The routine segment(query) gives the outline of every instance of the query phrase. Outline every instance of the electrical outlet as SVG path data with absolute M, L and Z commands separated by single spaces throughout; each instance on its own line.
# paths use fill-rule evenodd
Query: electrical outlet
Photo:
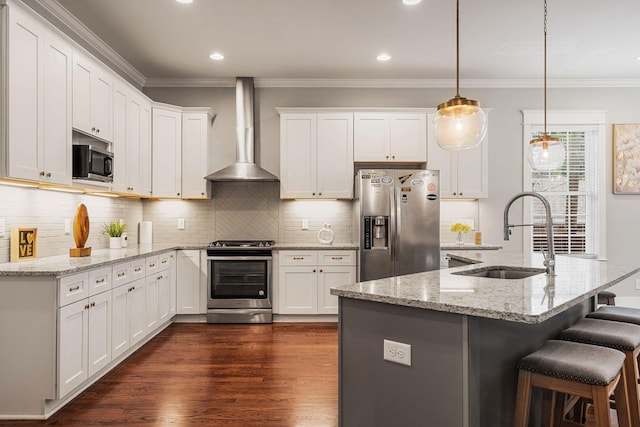
M 384 339 L 384 360 L 408 366 L 411 366 L 411 345 Z
M 303 219 L 302 218 L 301 225 L 302 230 L 308 230 L 309 226 L 308 221 L 308 219 Z
M 71 233 L 71 226 L 70 219 L 66 218 L 64 220 L 64 233 L 67 235 Z
M 5 232 L 5 219 L 0 219 L 0 238 L 4 238 Z
M 178 229 L 180 230 L 184 230 L 185 228 L 185 219 L 183 218 L 179 218 L 178 221 Z

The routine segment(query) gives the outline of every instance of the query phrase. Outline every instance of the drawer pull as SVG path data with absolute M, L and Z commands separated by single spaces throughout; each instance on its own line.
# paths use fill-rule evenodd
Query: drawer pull
M 105 278 L 102 278 L 97 280 L 94 282 L 97 284 L 103 283 L 105 282 Z
M 304 260 L 304 257 L 293 257 L 293 260 Z
M 168 260 L 167 259 L 163 259 L 161 262 L 162 264 L 166 264 Z
M 126 273 L 124 270 L 123 272 L 119 272 L 117 275 L 118 278 L 124 277 L 126 274 Z
M 333 256 L 332 259 L 335 260 L 341 260 L 344 258 L 341 256 Z
M 134 272 L 138 273 L 139 272 L 140 272 L 142 268 L 140 267 L 138 267 L 134 269 Z
M 155 267 L 155 263 L 151 264 L 149 264 L 150 269 L 151 268 Z
M 79 285 L 71 288 L 69 288 L 69 292 L 71 292 L 76 291 L 80 289 L 80 286 Z
M 157 280 L 161 280 L 163 278 L 162 274 L 161 276 L 159 276 L 158 275 Z

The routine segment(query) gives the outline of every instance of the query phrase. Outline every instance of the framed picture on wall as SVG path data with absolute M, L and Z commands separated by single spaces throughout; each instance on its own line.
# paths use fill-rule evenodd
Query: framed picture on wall
M 616 194 L 640 194 L 640 124 L 613 124 L 613 192 Z

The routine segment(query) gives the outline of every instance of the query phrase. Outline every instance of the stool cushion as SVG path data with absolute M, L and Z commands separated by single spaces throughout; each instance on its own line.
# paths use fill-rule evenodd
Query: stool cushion
M 634 351 L 640 344 L 640 325 L 605 320 L 593 319 L 588 318 L 581 320 L 571 327 L 562 331 L 559 336 L 559 339 L 569 341 L 591 344 L 608 347 L 624 351 Z
M 608 320 L 629 323 L 640 325 L 640 309 L 616 306 L 604 306 L 593 312 L 588 314 L 586 317 L 590 318 Z
M 549 340 L 539 350 L 521 359 L 518 365 L 518 369 L 526 370 L 543 375 L 593 385 L 608 385 L 617 375 L 621 369 L 625 356 L 622 352 L 609 348 L 567 341 Z
M 597 293 L 599 297 L 608 298 L 615 298 L 616 296 L 616 294 L 610 291 L 601 291 Z

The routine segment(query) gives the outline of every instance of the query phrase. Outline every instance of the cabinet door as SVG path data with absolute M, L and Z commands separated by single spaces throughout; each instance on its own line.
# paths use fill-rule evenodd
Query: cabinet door
M 279 266 L 279 280 L 278 284 L 279 288 L 280 308 L 279 310 L 280 314 L 316 314 L 317 308 L 317 267 L 312 266 L 298 267 Z
M 129 293 L 127 299 L 127 309 L 130 347 L 133 346 L 146 336 L 145 296 L 145 279 L 144 278 L 135 281 L 128 285 Z
M 128 191 L 133 194 L 143 194 L 141 186 L 141 160 L 140 155 L 142 106 L 139 98 L 132 94 L 127 98 L 126 109 L 126 153 L 125 157 Z
M 158 273 L 156 273 L 146 278 L 145 283 L 145 325 L 147 333 L 151 332 L 153 330 L 158 326 L 159 312 L 158 304 L 159 282 L 162 276 Z
M 441 149 L 431 138 L 428 147 L 428 154 L 427 169 L 438 170 L 440 171 L 440 198 L 456 198 L 458 193 L 457 186 L 457 153 Z
M 153 165 L 152 172 L 153 178 L 152 191 L 154 197 L 179 198 L 181 195 L 181 150 L 182 122 L 181 113 L 155 107 L 151 109 L 153 114 L 152 123 L 152 151 Z
M 318 285 L 317 289 L 318 295 L 317 314 L 338 314 L 338 297 L 330 294 L 330 288 L 355 283 L 356 281 L 356 266 L 319 266 Z
M 196 250 L 183 250 L 177 252 L 177 314 L 200 314 L 200 307 L 201 303 L 200 298 L 200 251 Z
M 128 300 L 130 285 L 124 285 L 117 288 L 114 288 L 112 292 L 112 323 L 111 332 L 112 336 L 111 340 L 112 344 L 112 358 L 115 359 L 128 350 L 129 346 L 128 308 Z
M 112 295 L 111 292 L 104 292 L 89 298 L 88 325 L 88 373 L 90 378 L 111 362 L 111 352 L 112 348 L 111 343 L 111 317 L 112 313 L 111 300 Z
M 280 132 L 281 136 L 280 147 L 280 163 L 281 167 L 280 180 L 281 185 L 280 198 L 307 198 L 316 196 L 317 190 L 316 178 L 317 174 L 316 150 L 317 136 L 317 123 L 315 114 L 282 114 L 280 121 Z
M 8 65 L 10 78 L 9 85 L 9 154 L 8 170 L 10 177 L 34 180 L 44 179 L 44 171 L 42 167 L 42 153 L 39 149 L 39 142 L 42 134 L 43 126 L 41 113 L 43 76 L 41 58 L 44 37 L 40 26 L 31 18 L 14 7 L 10 14 L 9 61 Z
M 73 127 L 89 135 L 93 135 L 92 127 L 91 106 L 91 86 L 92 64 L 87 60 L 78 54 L 74 52 L 73 59 Z
M 58 310 L 58 337 L 59 341 L 58 352 L 58 398 L 64 397 L 75 388 L 84 382 L 88 377 L 88 311 L 89 307 L 88 300 L 85 299 L 63 307 Z
M 457 152 L 458 196 L 466 198 L 484 198 L 488 197 L 488 142 L 486 137 L 479 146 L 469 150 Z
M 158 294 L 158 324 L 161 324 L 167 321 L 171 318 L 171 289 L 170 270 L 165 270 L 160 272 L 157 278 Z
M 427 158 L 427 137 L 426 114 L 415 113 L 405 113 L 401 114 L 390 114 L 390 160 L 397 162 L 426 162 Z
M 123 85 L 116 85 L 113 97 L 114 112 L 113 117 L 113 140 L 112 149 L 114 154 L 113 173 L 114 177 L 113 184 L 113 190 L 117 192 L 125 193 L 129 192 L 129 188 L 127 164 L 127 103 L 128 93 Z
M 207 198 L 207 181 L 203 178 L 207 175 L 208 169 L 208 151 L 210 130 L 209 115 L 206 113 L 198 113 L 191 112 L 187 113 L 183 113 L 182 122 L 182 198 L 198 199 Z
M 354 161 L 359 162 L 372 162 L 389 161 L 389 115 L 384 113 L 356 113 L 354 116 Z
M 111 142 L 113 137 L 112 118 L 113 107 L 112 102 L 113 80 L 110 74 L 97 64 L 93 66 L 91 82 L 91 103 L 92 129 L 95 136 L 105 140 Z
M 44 48 L 44 66 L 43 123 L 42 143 L 43 159 L 43 169 L 48 182 L 70 185 L 72 172 L 72 51 L 70 46 L 57 37 L 51 35 L 46 38 Z
M 140 128 L 140 159 L 138 167 L 140 171 L 140 183 L 141 189 L 138 194 L 149 196 L 152 194 L 152 158 L 151 125 L 151 104 L 145 99 L 141 99 L 141 105 Z
M 317 114 L 317 188 L 318 196 L 324 198 L 353 198 L 353 180 L 354 176 L 353 157 L 353 115 L 349 113 L 341 114 Z

